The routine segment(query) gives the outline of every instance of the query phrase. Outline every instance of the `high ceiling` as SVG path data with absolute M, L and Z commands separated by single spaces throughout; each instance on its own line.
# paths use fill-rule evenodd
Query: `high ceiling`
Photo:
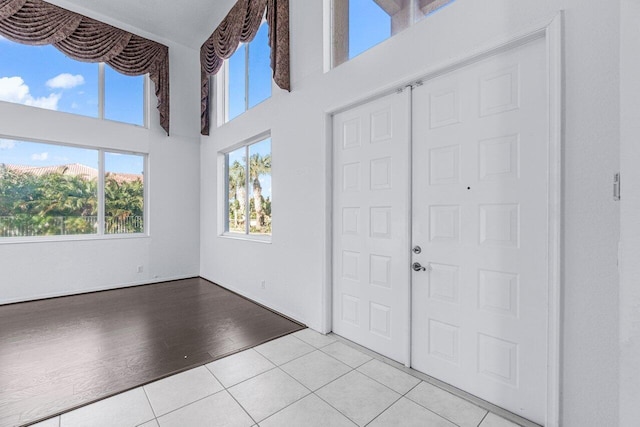
M 235 3 L 235 0 L 108 0 L 46 0 L 48 2 L 97 19 L 106 18 L 101 20 L 113 24 L 120 22 L 139 29 L 156 36 L 161 39 L 167 39 L 194 48 L 199 48 L 206 39 L 213 31 Z M 133 28 L 124 28 L 131 31 Z

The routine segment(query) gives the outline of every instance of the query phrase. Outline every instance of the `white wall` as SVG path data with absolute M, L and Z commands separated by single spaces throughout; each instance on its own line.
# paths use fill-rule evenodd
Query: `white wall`
M 621 173 L 622 179 L 620 265 L 621 274 L 620 295 L 620 426 L 636 425 L 640 419 L 640 309 L 640 261 L 640 205 L 640 193 L 637 189 L 640 182 L 640 120 L 640 77 L 640 59 L 638 55 L 640 48 L 640 0 L 621 0 L 621 80 L 620 84 L 621 104 Z
M 149 154 L 149 169 L 148 173 L 150 214 L 147 223 L 151 232 L 149 237 L 137 238 L 24 243 L 12 243 L 0 242 L 0 304 L 172 279 L 197 276 L 199 272 L 199 109 L 199 60 L 197 51 L 158 40 L 170 46 L 171 130 L 169 138 L 160 127 L 155 95 L 150 95 L 150 130 L 123 124 L 0 102 L 0 136 L 19 139 L 56 142 L 135 151 Z M 149 36 L 111 21 L 111 23 L 144 36 Z M 137 273 L 138 265 L 143 265 L 143 273 Z M 95 18 L 109 21 L 103 17 L 90 15 Z
M 565 10 L 565 104 L 564 178 L 562 424 L 566 426 L 618 426 L 618 298 L 617 247 L 619 231 L 619 207 L 611 198 L 611 176 L 619 167 L 619 3 L 590 0 L 494 0 L 490 1 L 458 0 L 445 9 L 360 56 L 331 71 L 323 74 L 323 2 L 291 2 L 292 93 L 276 90 L 271 99 L 202 138 L 201 155 L 201 275 L 322 330 L 325 325 L 322 312 L 323 286 L 327 280 L 328 181 L 330 177 L 326 131 L 326 112 L 364 97 L 396 82 L 402 82 L 492 40 L 516 32 Z M 273 243 L 263 244 L 218 237 L 219 185 L 217 181 L 217 152 L 266 130 L 272 130 L 273 170 Z M 267 280 L 267 290 L 260 289 L 260 280 Z

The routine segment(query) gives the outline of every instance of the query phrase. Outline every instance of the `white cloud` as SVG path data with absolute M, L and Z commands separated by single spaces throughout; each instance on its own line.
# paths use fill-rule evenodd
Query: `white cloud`
M 20 77 L 0 77 L 0 100 L 53 110 L 58 110 L 58 102 L 62 95 L 57 93 L 53 93 L 46 97 L 35 98 L 31 95 L 29 86 L 25 84 L 23 79 Z
M 37 161 L 43 161 L 47 160 L 49 155 L 48 154 L 47 152 L 42 152 L 44 153 L 37 153 L 32 155 L 31 158 L 32 160 Z
M 75 75 L 72 75 L 68 73 L 64 73 L 50 79 L 46 82 L 47 87 L 54 89 L 70 89 L 84 84 L 85 80 L 83 76 L 79 74 Z
M 12 140 L 2 139 L 0 139 L 0 150 L 9 150 L 15 147 L 16 142 Z

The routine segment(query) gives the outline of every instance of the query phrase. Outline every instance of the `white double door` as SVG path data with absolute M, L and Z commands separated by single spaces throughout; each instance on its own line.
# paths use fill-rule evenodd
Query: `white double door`
M 545 42 L 541 39 L 501 53 L 427 81 L 423 85 L 378 99 L 334 116 L 333 332 L 411 367 L 536 422 L 544 423 L 546 412 L 549 204 L 549 101 Z

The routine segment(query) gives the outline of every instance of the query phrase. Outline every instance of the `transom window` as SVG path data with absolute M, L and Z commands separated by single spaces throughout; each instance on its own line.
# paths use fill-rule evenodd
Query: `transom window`
M 117 152 L 103 149 L 85 148 L 7 139 L 0 139 L 0 241 L 16 238 L 47 236 L 133 234 L 145 232 L 145 176 L 146 154 Z
M 360 54 L 413 24 L 454 0 L 333 0 L 332 7 L 332 65 L 336 66 Z
M 268 25 L 264 19 L 254 39 L 249 43 L 241 44 L 233 55 L 225 62 L 224 75 L 224 87 L 220 88 L 224 96 L 223 110 L 224 114 L 224 122 L 228 122 L 267 99 L 271 96 L 271 85 L 272 75 L 270 63 L 270 49 L 268 41 Z
M 102 63 L 84 63 L 68 57 L 51 45 L 33 46 L 13 42 L 0 36 L 0 101 L 4 101 L 52 110 L 127 123 L 142 126 L 146 126 L 145 105 L 147 80 L 145 76 L 126 76 L 112 69 L 109 65 Z
M 250 143 L 225 154 L 225 185 L 226 189 L 225 216 L 225 234 L 267 237 L 272 234 L 272 190 L 271 169 L 272 165 L 271 148 L 271 138 L 267 137 L 256 142 Z

